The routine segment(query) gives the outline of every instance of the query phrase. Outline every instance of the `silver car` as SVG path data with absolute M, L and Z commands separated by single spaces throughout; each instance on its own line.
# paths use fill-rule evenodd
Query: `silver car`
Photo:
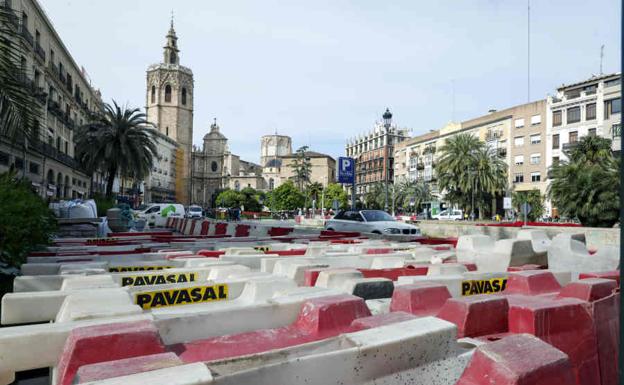
M 351 231 L 365 233 L 372 233 L 386 235 L 405 235 L 416 236 L 421 235 L 419 228 L 413 225 L 403 223 L 398 221 L 386 212 L 379 210 L 345 210 L 340 212 L 333 218 L 325 222 L 325 230 L 342 231 Z

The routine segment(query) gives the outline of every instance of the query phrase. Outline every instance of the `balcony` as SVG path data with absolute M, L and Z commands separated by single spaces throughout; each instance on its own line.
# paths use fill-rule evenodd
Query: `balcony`
M 611 133 L 612 139 L 620 138 L 621 136 L 621 124 L 613 124 L 611 128 Z
M 59 72 L 59 70 L 58 66 L 55 65 L 51 59 L 48 64 L 48 68 L 49 70 L 54 76 L 58 76 Z
M 30 46 L 33 46 L 34 44 L 34 39 L 32 34 L 28 31 L 27 26 L 23 25 L 20 25 L 20 30 L 19 32 L 22 37 L 28 42 Z
M 39 43 L 38 42 L 35 44 L 35 48 L 34 48 L 36 56 L 43 62 L 45 62 L 46 57 L 46 53 L 45 52 Z
M 425 166 L 423 162 L 418 162 L 417 167 L 417 169 L 421 170 L 425 168 Z
M 498 149 L 497 153 L 499 157 L 503 157 L 503 158 L 507 156 L 507 152 L 506 149 Z
M 579 145 L 579 142 L 577 141 L 572 141 L 574 142 L 564 143 L 562 146 L 562 150 L 564 151 L 568 151 L 573 149 Z
M 84 173 L 86 172 L 76 159 L 58 150 L 54 146 L 42 141 L 37 140 L 29 142 L 29 148 L 33 149 L 45 156 L 54 159 L 59 162 L 64 164 L 69 167 Z
M 502 132 L 488 132 L 485 137 L 486 141 L 494 141 L 500 139 L 502 136 Z
M 19 19 L 17 15 L 13 9 L 7 4 L 4 1 L 0 6 L 6 13 L 9 23 L 16 29 L 20 28 L 19 27 Z

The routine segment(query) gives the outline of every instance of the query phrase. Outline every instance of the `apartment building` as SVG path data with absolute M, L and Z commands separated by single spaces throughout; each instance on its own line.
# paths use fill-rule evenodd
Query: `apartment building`
M 23 176 L 30 180 L 34 189 L 43 197 L 54 199 L 76 198 L 88 195 L 91 184 L 88 176 L 75 159 L 74 134 L 76 127 L 86 123 L 92 115 L 102 109 L 101 94 L 93 89 L 83 69 L 77 65 L 38 2 L 34 0 L 2 0 L 0 5 L 12 15 L 6 25 L 0 27 L 18 33 L 18 37 L 11 43 L 23 49 L 19 64 L 25 71 L 26 75 L 22 83 L 34 96 L 40 110 L 40 119 L 36 120 L 32 139 L 20 134 L 16 142 L 0 136 L 0 173 L 13 167 Z
M 462 122 L 462 131 L 472 131 L 504 160 L 508 166 L 508 192 L 515 191 L 525 191 L 537 189 L 544 195 L 546 191 L 546 161 L 545 157 L 546 127 L 546 100 L 540 100 L 497 111 L 491 111 L 486 115 L 477 118 Z
M 547 96 L 547 121 L 546 128 L 547 132 L 546 147 L 546 168 L 567 159 L 566 150 L 573 148 L 583 136 L 594 135 L 612 139 L 612 151 L 619 151 L 621 138 L 621 94 L 620 73 L 596 76 L 580 82 L 559 87 L 554 96 Z M 556 209 L 548 201 L 545 207 L 552 217 L 558 214 Z
M 372 130 L 368 132 L 349 139 L 346 145 L 346 156 L 356 159 L 356 194 L 358 198 L 362 198 L 371 189 L 373 184 L 388 181 L 388 183 L 392 183 L 394 179 L 394 158 L 395 146 L 408 138 L 409 130 L 405 128 L 400 128 L 392 122 L 392 114 L 387 108 L 380 121 L 376 122 Z M 351 193 L 350 186 L 348 192 Z
M 541 100 L 497 111 L 491 109 L 488 114 L 458 123 L 450 122 L 438 130 L 434 130 L 422 135 L 408 139 L 397 145 L 395 151 L 395 181 L 403 179 L 428 182 L 435 199 L 427 205 L 433 213 L 444 207 L 444 192 L 438 189 L 435 165 L 440 155 L 440 149 L 448 139 L 461 133 L 467 133 L 473 135 L 483 142 L 508 164 L 508 194 L 512 191 L 522 191 L 538 189 L 544 194 L 546 190 L 545 142 L 546 124 L 546 100 Z M 498 199 L 497 206 L 502 208 L 502 199 Z
M 326 154 L 313 151 L 306 151 L 304 154 L 306 160 L 309 161 L 311 167 L 310 178 L 310 183 L 319 183 L 325 187 L 327 187 L 329 183 L 333 183 L 336 179 L 336 162 L 334 158 Z M 280 180 L 284 181 L 290 179 L 294 179 L 295 175 L 295 163 L 299 155 L 296 153 L 281 156 Z

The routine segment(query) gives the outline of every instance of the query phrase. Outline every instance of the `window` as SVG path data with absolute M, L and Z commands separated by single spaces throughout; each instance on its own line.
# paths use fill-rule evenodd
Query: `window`
M 155 206 L 151 208 L 146 211 L 145 213 L 148 214 L 156 213 L 160 211 L 160 206 Z
M 31 161 L 29 164 L 29 171 L 30 173 L 39 175 L 40 173 L 40 167 L 38 163 L 35 163 Z
M 170 64 L 176 64 L 176 56 L 175 52 L 172 51 L 170 54 Z
M 569 143 L 576 143 L 578 140 L 578 133 L 577 131 L 573 131 L 569 133 Z
M 39 31 L 37 30 L 35 30 L 36 34 L 35 32 L 35 42 L 38 44 L 40 44 L 41 35 Z
M 539 172 L 532 172 L 531 175 L 531 181 L 534 182 L 540 182 L 541 178 L 541 176 Z
M 605 101 L 605 105 L 604 118 L 606 119 L 610 118 L 612 114 L 620 113 L 621 111 L 621 99 L 619 98 L 615 98 L 617 99 L 613 99 Z
M 530 159 L 530 163 L 534 165 L 536 165 L 540 163 L 541 159 L 541 154 L 537 153 L 535 154 L 531 154 Z
M 567 124 L 579 122 L 580 120 L 580 106 L 575 106 L 577 107 L 572 107 L 567 109 Z
M 155 93 L 156 91 L 155 86 L 152 86 L 151 89 L 151 103 L 155 103 Z
M 68 143 L 66 140 L 64 143 L 64 150 L 65 154 L 68 154 Z
M 165 102 L 171 102 L 171 96 L 172 90 L 170 85 L 166 85 L 165 88 Z
M 168 137 L 169 133 L 169 128 L 170 127 L 166 126 L 166 134 Z
M 589 128 L 588 131 L 588 136 L 596 136 L 596 128 Z
M 618 78 L 608 81 L 605 82 L 605 87 L 609 87 L 619 85 L 620 83 L 620 79 L 618 76 Z
M 553 165 L 558 165 L 560 160 L 560 158 L 558 157 L 553 157 Z
M 537 125 L 541 123 L 541 115 L 535 115 L 531 117 L 531 125 Z
M 519 147 L 524 145 L 524 137 L 522 136 L 518 137 L 515 137 L 514 140 L 514 145 L 515 147 Z
M 20 170 L 24 169 L 24 159 L 16 157 L 14 161 L 14 165 L 16 169 Z
M 596 103 L 589 103 L 591 104 L 587 104 L 585 108 L 586 110 L 586 120 L 591 120 L 596 119 Z
M 4 152 L 0 152 L 0 164 L 7 166 L 8 166 L 9 162 L 9 154 Z
M 182 88 L 182 94 L 181 99 L 182 105 L 186 105 L 187 101 L 187 92 L 186 88 Z
M 61 151 L 61 139 L 62 138 L 58 137 L 56 139 L 56 146 L 58 151 Z
M 558 134 L 554 134 L 552 137 L 552 148 L 555 149 L 559 149 L 560 143 L 560 135 Z
M 554 111 L 553 114 L 553 126 L 561 126 L 562 124 L 562 111 L 560 110 L 558 111 Z
M 524 182 L 524 177 L 522 173 L 517 173 L 515 174 L 514 175 L 514 183 L 520 183 Z
M 541 136 L 540 134 L 530 135 L 530 141 L 532 145 L 541 143 Z
M 613 124 L 611 128 L 612 139 L 613 138 L 620 137 L 621 135 L 621 125 L 619 124 Z
M 213 161 L 211 164 L 211 170 L 214 172 L 216 172 L 218 168 L 218 166 L 217 162 Z
M 514 157 L 514 161 L 515 165 L 523 165 L 524 161 L 524 156 L 522 155 L 518 155 Z
M 518 119 L 516 119 L 514 123 L 515 128 L 520 128 L 524 127 L 524 119 L 522 118 Z

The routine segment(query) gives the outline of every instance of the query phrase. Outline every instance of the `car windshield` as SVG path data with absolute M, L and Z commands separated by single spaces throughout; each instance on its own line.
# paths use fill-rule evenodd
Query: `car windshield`
M 192 207 L 188 210 L 191 211 L 196 212 L 200 212 L 203 210 L 199 207 Z
M 365 210 L 361 212 L 367 222 L 386 221 L 393 221 L 395 220 L 392 216 L 387 213 L 383 211 L 377 210 Z

